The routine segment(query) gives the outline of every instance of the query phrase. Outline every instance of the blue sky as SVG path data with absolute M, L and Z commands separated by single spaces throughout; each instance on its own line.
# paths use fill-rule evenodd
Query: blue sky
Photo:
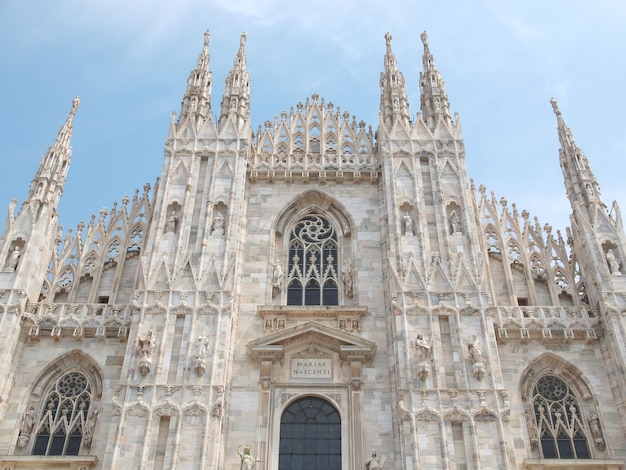
M 3 106 L 0 129 L 2 171 L 0 175 L 0 210 L 16 197 L 21 205 L 40 160 L 69 112 L 73 97 L 82 99 L 75 121 L 72 162 L 60 210 L 60 223 L 69 228 L 128 194 L 159 177 L 171 111 L 178 112 L 189 72 L 195 65 L 206 28 L 211 31 L 210 53 L 214 84 L 212 106 L 215 113 L 243 31 L 247 33 L 246 49 L 251 80 L 251 107 L 253 128 L 315 93 L 377 128 L 379 104 L 379 80 L 385 49 L 384 33 L 391 32 L 393 49 L 405 78 L 412 117 L 419 111 L 419 77 L 422 49 L 419 34 L 426 29 L 431 51 L 444 78 L 452 109 L 461 115 L 469 176 L 492 191 L 557 229 L 568 225 L 569 209 L 558 161 L 558 136 L 549 98 L 555 97 L 577 143 L 588 156 L 608 206 L 615 198 L 626 208 L 626 150 L 624 77 L 626 73 L 626 2 L 570 0 L 528 1 L 388 1 L 326 0 L 313 2 L 273 0 L 183 0 L 176 2 L 162 0 L 52 1 L 5 0 L 0 3 L 0 101 Z

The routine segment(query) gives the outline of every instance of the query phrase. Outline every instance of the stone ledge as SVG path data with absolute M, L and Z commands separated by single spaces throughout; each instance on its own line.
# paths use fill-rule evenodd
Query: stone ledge
M 80 456 L 17 456 L 0 456 L 0 467 L 4 470 L 22 469 L 59 470 L 89 470 L 95 467 L 99 459 L 95 456 L 88 455 Z
M 530 470 L 567 470 L 571 469 L 580 470 L 624 470 L 624 459 L 525 459 L 523 463 L 523 468 Z

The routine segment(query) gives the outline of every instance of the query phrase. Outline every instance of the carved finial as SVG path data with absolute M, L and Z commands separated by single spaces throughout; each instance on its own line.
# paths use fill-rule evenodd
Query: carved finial
M 240 45 L 243 46 L 247 43 L 246 42 L 247 36 L 245 32 L 244 31 L 241 35 L 240 40 Z
M 73 116 L 76 112 L 80 103 L 80 99 L 79 97 L 75 97 L 72 102 L 72 106 L 71 113 Z
M 209 45 L 210 35 L 210 31 L 208 30 L 206 30 L 204 34 L 204 45 L 207 46 Z
M 392 38 L 392 35 L 388 32 L 387 32 L 384 37 L 385 37 L 387 47 L 388 46 L 390 46 Z
M 552 99 L 551 97 L 550 102 L 553 108 L 554 113 L 558 116 L 559 115 L 561 115 L 561 113 L 558 107 L 557 101 L 553 98 Z
M 428 47 L 427 36 L 427 32 L 425 31 L 421 33 L 420 37 L 425 47 Z

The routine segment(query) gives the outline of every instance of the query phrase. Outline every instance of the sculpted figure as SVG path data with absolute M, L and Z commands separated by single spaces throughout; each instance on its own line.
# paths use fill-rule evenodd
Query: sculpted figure
M 240 470 L 252 470 L 254 466 L 255 461 L 250 452 L 250 446 L 243 446 L 239 445 L 237 451 L 241 459 L 241 463 Z M 243 447 L 243 451 L 241 450 Z
M 272 296 L 274 297 L 280 293 L 282 286 L 284 275 L 281 265 L 277 261 L 274 266 L 272 277 Z
M 147 359 L 151 356 L 154 345 L 153 333 L 151 329 L 144 338 L 138 337 L 138 347 L 140 355 Z
M 205 334 L 201 334 L 197 339 L 196 342 L 195 355 L 197 359 L 204 359 L 206 356 L 207 349 L 208 343 L 208 339 L 203 335 Z
M 612 249 L 609 249 L 606 255 L 606 257 L 609 267 L 610 271 L 612 275 L 619 275 L 621 274 L 620 269 L 620 264 L 615 255 Z
M 412 220 L 411 216 L 407 213 L 408 214 L 405 214 L 403 218 L 404 222 L 405 234 L 407 236 L 413 236 L 412 224 Z
M 87 423 L 87 432 L 89 435 L 93 435 L 93 432 L 95 428 L 99 412 L 99 408 L 98 407 L 94 407 L 94 408 L 89 415 Z
M 473 335 L 472 341 L 468 342 L 468 350 L 473 364 L 481 363 L 484 361 L 483 356 L 482 349 L 478 343 L 476 335 Z
M 8 259 L 7 262 L 5 269 L 6 272 L 15 272 L 16 269 L 21 255 L 21 250 L 20 252 L 19 246 L 15 246 Z
M 28 410 L 24 415 L 20 431 L 22 435 L 30 436 L 33 430 L 35 422 L 35 412 L 34 407 L 31 406 Z
M 418 363 L 423 363 L 428 361 L 430 355 L 431 345 L 427 341 L 423 339 L 423 336 L 420 332 L 417 336 L 415 343 L 417 351 L 418 357 Z
M 452 210 L 451 214 L 450 215 L 450 224 L 451 232 L 452 234 L 461 232 L 461 226 L 460 221 L 457 214 L 455 210 Z
M 342 271 L 342 280 L 344 288 L 344 293 L 349 297 L 353 297 L 353 275 L 352 270 L 351 261 L 348 257 L 343 264 Z
M 171 211 L 169 218 L 167 220 L 166 229 L 166 233 L 176 233 L 176 229 L 178 220 L 175 211 Z
M 366 469 L 369 470 L 377 470 L 381 468 L 380 462 L 379 461 L 375 450 L 373 450 L 371 456 L 366 460 L 365 465 Z
M 597 414 L 593 413 L 589 416 L 588 422 L 589 421 L 590 428 L 592 435 L 593 436 L 595 440 L 602 439 L 602 435 L 601 430 L 599 424 L 599 418 Z
M 217 237 L 222 237 L 224 234 L 224 218 L 220 212 L 217 212 L 214 218 L 213 227 L 213 229 L 211 235 Z

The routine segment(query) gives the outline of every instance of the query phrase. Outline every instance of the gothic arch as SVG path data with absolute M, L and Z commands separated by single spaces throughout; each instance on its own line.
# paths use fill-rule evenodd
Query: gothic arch
M 592 397 L 592 390 L 578 368 L 552 353 L 546 353 L 533 361 L 524 372 L 520 386 L 527 435 L 531 448 L 536 449 L 541 458 L 550 459 L 588 459 L 593 457 L 594 447 L 602 451 L 606 447 L 601 429 L 598 408 Z
M 591 388 L 588 383 L 584 378 L 582 372 L 574 365 L 566 361 L 560 357 L 552 353 L 545 353 L 532 361 L 526 368 L 522 375 L 522 379 L 520 385 L 520 392 L 522 400 L 527 401 L 532 395 L 532 391 L 537 381 L 541 376 L 549 374 L 557 375 L 561 377 L 570 385 L 575 389 L 583 400 L 587 401 L 593 396 Z
M 17 444 L 18 448 L 24 448 L 33 455 L 44 456 L 79 455 L 89 451 L 92 443 L 100 409 L 99 402 L 102 396 L 102 372 L 94 360 L 79 350 L 72 350 L 54 360 L 37 375 L 30 396 L 27 396 L 28 403 L 23 417 Z
M 272 226 L 275 235 L 273 239 L 273 249 L 268 260 L 271 277 L 271 287 L 268 294 L 279 302 L 291 305 L 343 305 L 354 296 L 354 266 L 355 240 L 351 236 L 355 226 L 354 222 L 343 205 L 333 198 L 317 190 L 311 190 L 300 195 L 279 212 Z
M 350 237 L 356 224 L 343 204 L 327 194 L 317 190 L 310 190 L 301 194 L 295 199 L 284 207 L 278 214 L 273 224 L 272 229 L 277 236 L 282 236 L 288 228 L 291 223 L 310 212 L 316 210 L 330 219 L 340 231 L 340 236 L 346 237 Z

